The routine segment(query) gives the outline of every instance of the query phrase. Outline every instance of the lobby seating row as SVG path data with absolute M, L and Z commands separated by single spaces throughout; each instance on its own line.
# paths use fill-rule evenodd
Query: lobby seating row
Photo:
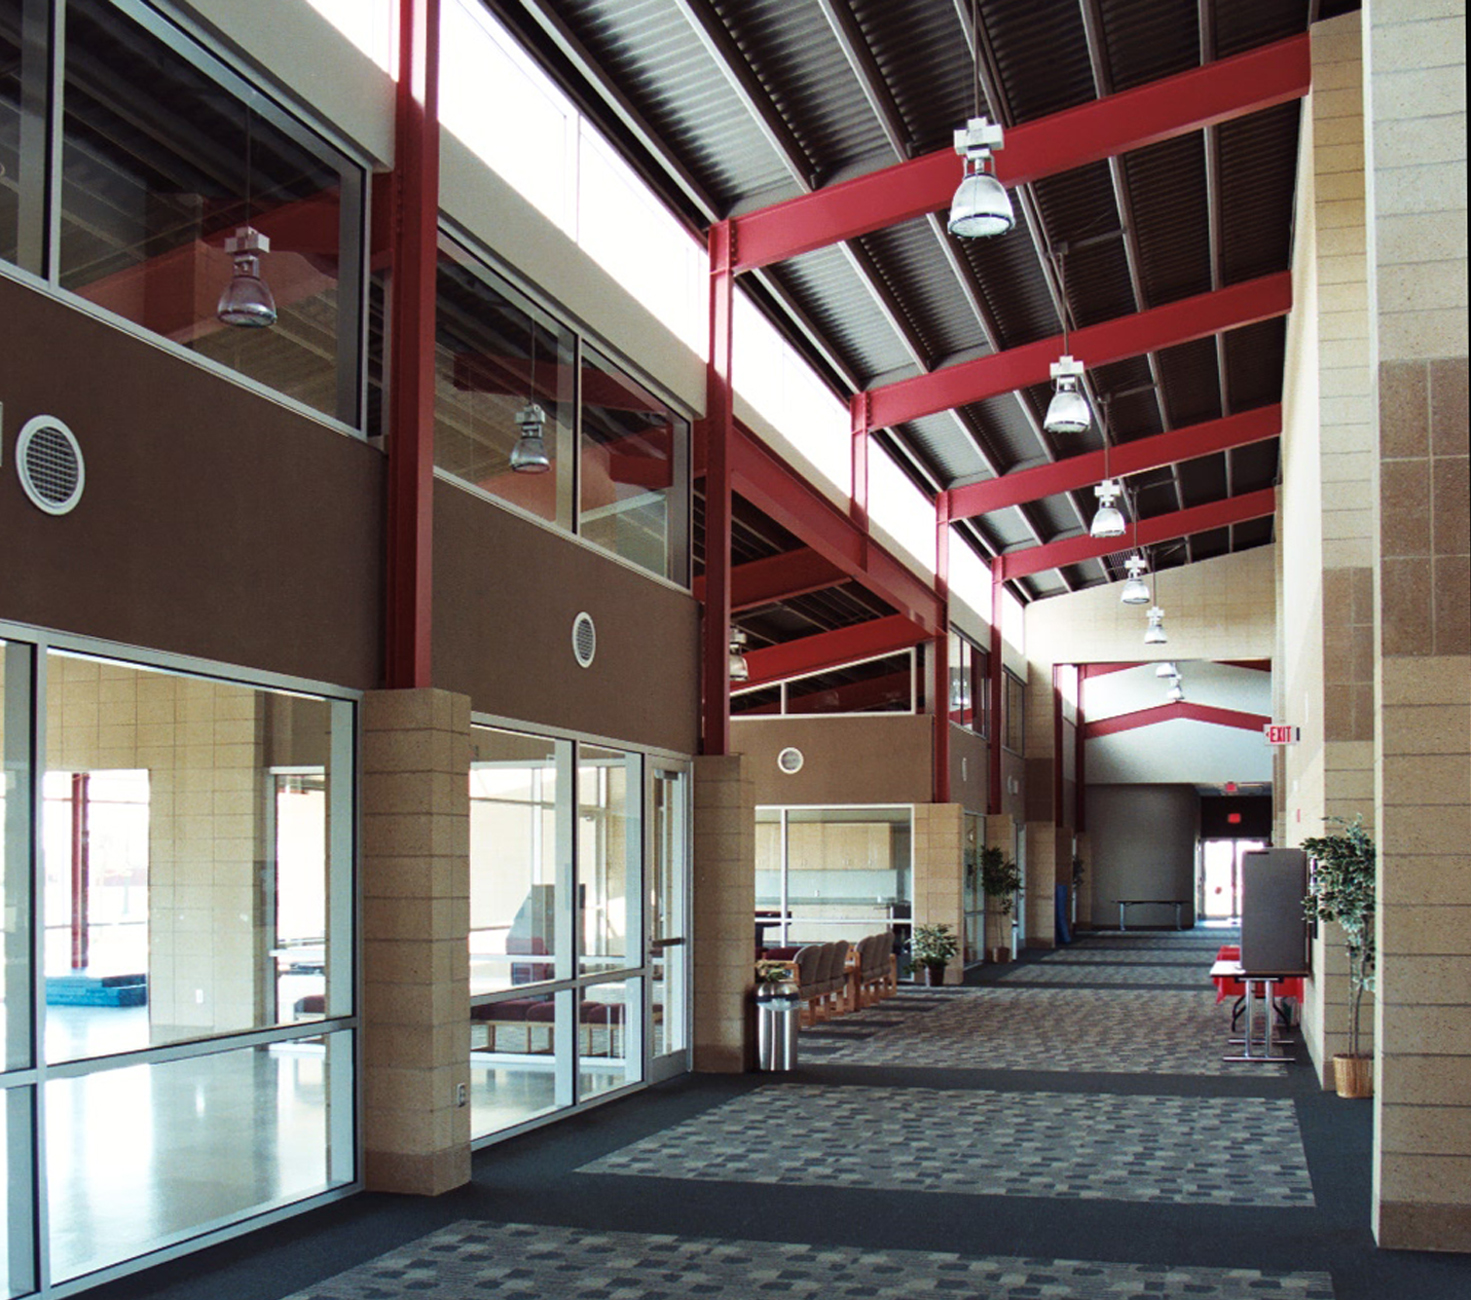
M 863 1008 L 891 995 L 897 988 L 897 966 L 894 954 L 892 931 L 884 930 L 851 944 L 846 940 L 789 947 L 765 948 L 761 954 L 765 959 L 785 962 L 792 971 L 804 1004 L 802 1024 L 811 1026 L 841 1014 Z

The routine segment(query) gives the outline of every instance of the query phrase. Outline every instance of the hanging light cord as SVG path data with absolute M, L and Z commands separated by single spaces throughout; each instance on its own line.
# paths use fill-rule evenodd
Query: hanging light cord
M 1069 309 L 1065 283 L 1065 261 L 1067 249 L 1066 244 L 1060 244 L 1056 250 L 1055 257 L 1057 268 L 1059 299 L 1059 313 L 1063 342 L 1062 352 L 1064 356 L 1070 355 L 1068 343 L 1069 329 L 1068 319 Z
M 981 114 L 981 97 L 980 56 L 978 8 L 978 0 L 971 0 L 971 20 L 972 34 L 974 110 L 972 116 L 978 118 Z

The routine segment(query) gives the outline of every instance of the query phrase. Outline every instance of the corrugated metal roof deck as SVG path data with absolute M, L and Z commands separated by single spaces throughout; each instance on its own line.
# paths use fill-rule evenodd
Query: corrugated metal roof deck
M 1098 323 L 1289 267 L 1299 105 L 1293 102 L 1036 182 L 1017 195 L 1018 226 L 1003 239 L 946 242 L 931 219 L 916 220 L 767 269 L 779 293 L 757 295 L 808 355 L 833 358 L 826 372 L 836 387 L 870 386 L 1057 334 L 1059 274 L 1073 327 Z M 722 217 L 949 145 L 952 132 L 973 110 L 968 0 L 489 0 L 544 54 L 551 44 L 528 11 L 540 6 L 554 11 L 654 134 L 654 152 L 634 159 L 686 214 L 691 202 L 672 174 L 692 177 Z M 1311 13 L 1327 16 L 1356 7 L 1353 0 L 1154 0 L 979 0 L 981 71 L 992 117 L 1023 123 L 1304 31 Z M 1108 397 L 1110 437 L 1122 443 L 1280 399 L 1284 326 L 1277 320 L 1089 369 L 1093 392 Z M 1049 390 L 1043 385 L 894 429 L 930 481 L 948 487 L 1098 448 L 1100 431 L 1053 441 L 1039 432 Z M 1147 516 L 1271 484 L 1277 470 L 1276 444 L 1260 444 L 1135 478 L 1138 507 Z M 1078 533 L 1092 508 L 1091 493 L 1080 491 L 974 522 L 995 551 Z M 1194 555 L 1259 543 L 1271 535 L 1269 520 L 1196 540 Z M 621 140 L 629 139 L 617 107 L 593 85 L 579 95 Z M 1071 582 L 1099 582 L 1118 568 L 1107 560 L 1068 571 Z M 1065 588 L 1054 573 L 1028 583 L 1031 595 Z M 783 295 L 806 321 L 786 318 Z

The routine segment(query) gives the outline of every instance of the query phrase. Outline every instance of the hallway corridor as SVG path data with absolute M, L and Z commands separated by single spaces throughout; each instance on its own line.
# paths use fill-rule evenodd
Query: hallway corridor
M 157 1300 L 460 1300 L 461 1296 L 630 1300 L 772 1296 L 900 1298 L 942 1296 L 1021 1300 L 1025 1297 L 1358 1300 L 1453 1300 L 1471 1295 L 1471 1259 L 1375 1251 L 1368 1228 L 1370 1105 L 1319 1093 L 1309 1067 L 1223 1064 L 1230 1008 L 1216 1004 L 1205 974 L 1225 931 L 1088 936 L 1069 948 L 981 971 L 967 988 L 915 989 L 803 1033 L 801 1069 L 787 1076 L 698 1076 L 664 1086 L 478 1153 L 473 1185 L 429 1202 L 369 1194 L 98 1291 L 97 1296 Z

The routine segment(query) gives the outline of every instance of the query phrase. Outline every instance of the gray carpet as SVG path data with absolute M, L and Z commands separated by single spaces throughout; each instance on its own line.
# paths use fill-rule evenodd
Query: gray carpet
M 1236 1098 L 1229 1107 L 1208 1105 L 1193 1097 L 1123 1096 L 800 1085 L 763 1088 L 584 1165 L 580 1173 L 929 1192 L 1217 1205 L 1312 1206 L 1313 1196 L 1293 1105 L 1287 1100 Z
M 1322 1273 L 1270 1273 L 1249 1269 L 1184 1268 L 1013 1257 L 976 1258 L 954 1253 L 851 1248 L 462 1221 L 287 1298 L 291 1300 L 465 1300 L 479 1296 L 522 1300 L 741 1300 L 759 1296 L 803 1298 L 861 1297 L 865 1300 L 921 1300 L 925 1297 L 977 1300 L 1319 1300 L 1334 1300 L 1330 1279 Z

